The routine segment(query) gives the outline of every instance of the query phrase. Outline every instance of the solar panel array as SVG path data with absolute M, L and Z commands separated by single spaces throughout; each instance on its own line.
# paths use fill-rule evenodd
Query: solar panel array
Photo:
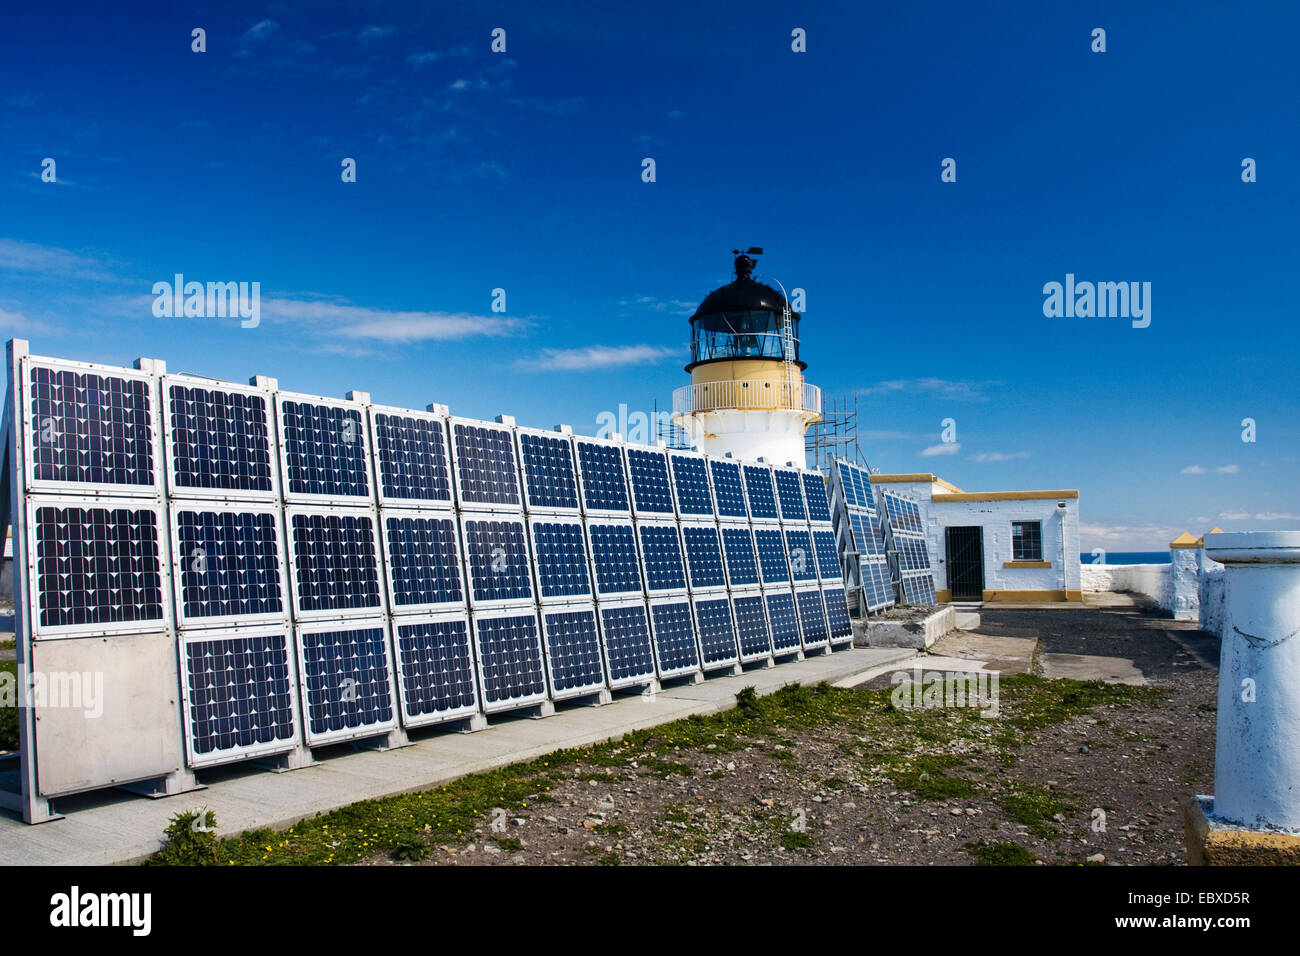
M 24 399 L 25 536 L 31 567 L 32 639 L 166 632 L 176 639 L 186 763 L 195 768 L 334 743 L 775 658 L 846 642 L 853 638 L 824 481 L 818 473 L 514 426 L 449 416 L 439 405 L 420 411 L 372 405 L 364 392 L 339 400 L 280 391 L 275 380 L 259 378 L 246 386 L 184 376 L 24 357 L 17 377 Z
M 895 600 L 886 553 L 884 534 L 876 507 L 876 500 L 867 469 L 841 459 L 835 459 L 832 466 L 831 483 L 832 512 L 838 549 L 842 556 L 847 586 L 854 603 L 865 613 L 877 613 L 894 606 Z
M 887 519 L 886 528 L 886 542 L 893 559 L 896 580 L 901 590 L 903 603 L 914 605 L 936 605 L 937 600 L 931 564 L 920 507 L 916 501 L 891 492 L 882 492 L 880 496 Z

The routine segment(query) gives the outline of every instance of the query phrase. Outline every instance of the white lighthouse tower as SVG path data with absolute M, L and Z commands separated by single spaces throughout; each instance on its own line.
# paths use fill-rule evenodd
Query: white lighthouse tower
M 735 249 L 735 281 L 708 294 L 691 318 L 691 384 L 674 391 L 674 423 L 684 428 L 698 449 L 709 454 L 753 461 L 761 458 L 772 463 L 805 465 L 805 432 L 809 424 L 821 418 L 821 390 L 803 380 L 806 364 L 799 359 L 799 314 L 790 309 L 785 293 L 750 277 L 761 249 L 751 247 L 745 254 Z

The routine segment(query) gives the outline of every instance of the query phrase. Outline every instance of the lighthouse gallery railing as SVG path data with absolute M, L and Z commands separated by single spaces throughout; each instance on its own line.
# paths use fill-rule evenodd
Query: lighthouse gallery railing
M 733 380 L 692 384 L 675 390 L 673 396 L 673 414 L 679 415 L 702 411 L 731 409 L 748 410 L 762 410 L 785 409 L 811 412 L 820 415 L 822 408 L 821 388 L 810 384 L 775 381 L 737 381 Z

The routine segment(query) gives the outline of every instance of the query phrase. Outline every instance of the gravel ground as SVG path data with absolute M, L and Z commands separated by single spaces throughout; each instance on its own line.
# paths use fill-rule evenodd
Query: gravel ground
M 978 862 L 1181 864 L 1184 860 L 1180 803 L 1189 794 L 1207 792 L 1212 782 L 1216 673 L 1187 646 L 1212 640 L 1142 609 L 984 610 L 980 633 L 1040 638 L 1038 651 L 1131 658 L 1158 693 L 1138 692 L 1134 700 L 1104 701 L 1085 711 L 1012 733 L 1021 686 L 1004 683 L 1002 718 L 981 721 L 969 711 L 927 711 L 922 721 L 889 719 L 878 702 L 888 676 L 850 692 L 849 711 L 861 704 L 863 716 L 718 740 L 714 745 L 674 748 L 664 741 L 578 765 L 537 798 L 539 802 L 494 813 L 465 844 L 435 846 L 430 860 L 398 864 L 384 857 L 371 865 L 682 864 L 874 864 L 966 865 Z M 1062 684 L 1035 682 L 1033 692 L 1052 698 Z

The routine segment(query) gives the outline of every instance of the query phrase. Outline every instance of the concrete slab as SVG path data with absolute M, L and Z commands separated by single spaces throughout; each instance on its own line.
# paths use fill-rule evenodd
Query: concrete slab
M 1070 678 L 1078 680 L 1098 680 L 1110 683 L 1118 683 L 1134 685 L 1144 685 L 1148 682 L 1141 671 L 1128 659 L 1113 657 L 1056 653 L 1049 653 L 1038 656 L 1042 676 L 1050 678 Z
M 169 818 L 177 812 L 205 808 L 214 811 L 222 836 L 264 827 L 284 828 L 303 818 L 363 800 L 431 788 L 464 775 L 542 756 L 558 749 L 587 746 L 693 714 L 713 714 L 734 706 L 736 692 L 749 685 L 767 695 L 790 683 L 843 682 L 914 656 L 912 649 L 856 648 L 739 675 L 709 679 L 702 684 L 667 688 L 652 697 L 619 697 L 604 707 L 561 707 L 555 715 L 541 720 L 491 718 L 488 730 L 473 734 L 416 732 L 412 746 L 385 752 L 332 750 L 318 755 L 319 765 L 279 775 L 242 764 L 199 773 L 204 791 L 153 800 L 107 791 L 56 801 L 65 819 L 32 827 L 0 811 L 0 865 L 104 865 L 136 861 L 156 851 Z
M 996 670 L 1005 674 L 1027 673 L 1030 669 L 1038 642 L 1037 638 L 1028 638 L 975 634 L 962 631 L 954 631 L 937 640 L 929 650 L 933 654 L 986 662 L 989 670 Z

